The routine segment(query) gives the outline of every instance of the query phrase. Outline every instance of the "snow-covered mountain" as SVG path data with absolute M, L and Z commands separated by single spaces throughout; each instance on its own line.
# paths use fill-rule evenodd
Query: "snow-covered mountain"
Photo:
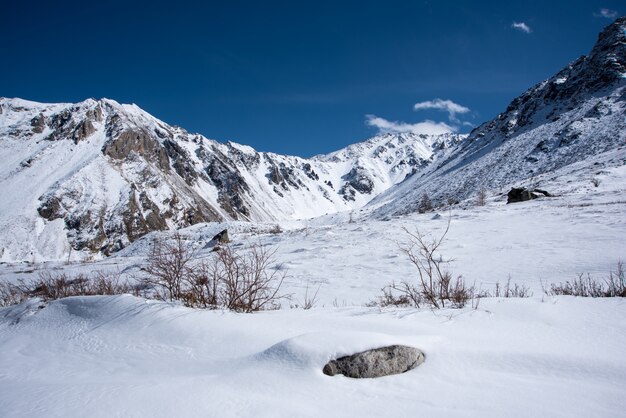
M 17 99 L 0 99 L 0 189 L 4 198 L 0 200 L 0 260 L 61 259 L 74 250 L 113 253 L 151 231 L 183 227 L 207 221 L 235 220 L 269 222 L 312 217 L 369 206 L 377 217 L 414 212 L 422 195 L 427 194 L 436 206 L 473 197 L 479 188 L 501 192 L 512 185 L 524 183 L 578 162 L 591 161 L 591 156 L 623 150 L 626 140 L 626 18 L 620 18 L 605 29 L 589 55 L 576 60 L 551 78 L 535 86 L 511 102 L 506 111 L 472 131 L 469 136 L 456 135 L 383 134 L 330 154 L 307 159 L 260 152 L 242 144 L 217 142 L 160 121 L 134 105 L 123 105 L 111 100 L 89 100 L 76 104 L 43 104 Z M 603 159 L 609 164 L 622 164 L 617 153 L 615 159 Z
M 474 196 L 481 187 L 493 192 L 504 192 L 513 184 L 523 184 L 573 163 L 589 160 L 591 156 L 623 149 L 626 142 L 626 16 L 618 19 L 604 30 L 589 55 L 581 57 L 550 78 L 540 83 L 513 100 L 504 112 L 473 130 L 459 146 L 409 180 L 381 195 L 371 203 L 379 217 L 415 211 L 421 196 L 427 194 L 435 204 L 442 205 Z M 617 158 L 613 163 L 618 165 L 624 163 Z
M 250 147 L 230 142 L 224 144 L 164 123 L 134 105 L 123 105 L 111 100 L 88 100 L 75 104 L 43 104 L 17 99 L 1 98 L 0 103 L 0 189 L 5 197 L 0 202 L 0 227 L 3 232 L 1 260 L 59 259 L 73 249 L 112 253 L 150 231 L 184 227 L 201 222 L 231 220 L 271 221 L 312 217 L 361 207 L 377 195 L 433 161 L 441 150 L 463 139 L 458 135 L 424 136 L 410 134 L 382 135 L 331 154 L 310 159 L 257 152 Z

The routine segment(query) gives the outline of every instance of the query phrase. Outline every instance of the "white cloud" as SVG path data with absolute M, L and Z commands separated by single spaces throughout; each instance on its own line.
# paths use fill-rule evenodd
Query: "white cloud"
M 458 131 L 458 128 L 449 125 L 443 122 L 436 122 L 428 120 L 412 124 L 403 122 L 391 121 L 385 119 L 374 115 L 366 115 L 366 124 L 378 129 L 379 133 L 409 133 L 433 135 L 447 133 L 453 133 Z
M 459 119 L 455 115 L 468 113 L 470 109 L 461 105 L 457 104 L 450 100 L 443 100 L 438 98 L 433 100 L 416 103 L 413 108 L 415 111 L 422 110 L 433 109 L 445 111 L 448 113 L 449 120 L 455 123 L 459 123 Z
M 521 31 L 528 34 L 532 32 L 532 30 L 526 23 L 522 22 L 512 22 L 514 23 L 510 26 L 513 28 Z
M 601 17 L 609 19 L 614 19 L 618 16 L 618 12 L 617 11 L 605 8 L 601 8 L 599 13 L 594 13 L 594 16 L 599 17 Z

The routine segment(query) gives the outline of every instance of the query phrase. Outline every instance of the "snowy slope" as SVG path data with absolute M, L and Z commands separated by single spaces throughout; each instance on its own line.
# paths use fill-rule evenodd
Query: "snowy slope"
M 472 131 L 467 139 L 451 152 L 400 186 L 380 196 L 371 203 L 379 217 L 414 211 L 421 196 L 426 193 L 436 205 L 440 205 L 473 197 L 481 187 L 492 193 L 506 192 L 513 185 L 531 186 L 536 178 L 573 163 L 588 160 L 591 156 L 623 150 L 626 144 L 626 16 L 618 19 L 601 33 L 596 44 L 588 56 L 580 58 L 549 79 L 538 84 L 511 102 L 506 111 Z M 620 165 L 622 161 L 616 158 L 613 165 Z
M 89 100 L 76 104 L 41 104 L 18 99 L 0 99 L 0 158 L 3 162 L 0 172 L 0 189 L 8 198 L 0 202 L 0 227 L 9 233 L 1 235 L 0 260 L 32 260 L 68 258 L 72 250 L 101 252 L 107 254 L 117 251 L 150 231 L 184 227 L 201 222 L 228 220 L 265 221 L 307 218 L 361 207 L 377 195 L 431 162 L 440 148 L 460 140 L 461 136 L 384 135 L 328 156 L 320 156 L 310 160 L 270 153 L 260 153 L 249 147 L 230 142 L 223 144 L 166 124 L 133 105 L 122 105 L 110 100 Z

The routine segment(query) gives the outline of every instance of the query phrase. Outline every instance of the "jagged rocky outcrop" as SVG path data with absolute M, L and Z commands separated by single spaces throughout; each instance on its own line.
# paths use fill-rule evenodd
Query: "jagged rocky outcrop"
M 437 161 L 420 170 L 413 178 L 375 199 L 373 204 L 383 201 L 389 202 L 376 210 L 375 216 L 383 217 L 417 211 L 420 196 L 427 194 L 436 206 L 473 197 L 481 187 L 503 193 L 512 185 L 519 185 L 529 179 L 622 147 L 626 142 L 626 17 L 621 17 L 603 30 L 589 55 L 577 59 L 550 78 L 534 86 L 512 101 L 503 113 L 473 130 L 466 140 L 442 153 Z

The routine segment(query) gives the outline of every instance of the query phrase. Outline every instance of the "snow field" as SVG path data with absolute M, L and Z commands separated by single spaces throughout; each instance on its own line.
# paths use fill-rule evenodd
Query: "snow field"
M 626 302 L 621 299 L 592 299 L 544 296 L 540 284 L 570 280 L 585 272 L 602 280 L 624 255 L 625 167 L 604 170 L 598 188 L 588 183 L 586 172 L 578 181 L 554 184 L 560 196 L 512 205 L 493 195 L 485 207 L 460 206 L 434 220 L 433 213 L 380 221 L 368 220 L 365 212 L 355 212 L 351 224 L 347 212 L 307 221 L 281 222 L 283 233 L 269 234 L 274 224 L 229 223 L 197 225 L 182 231 L 183 236 L 201 246 L 226 225 L 235 244 L 241 248 L 257 241 L 277 249 L 275 267 L 288 272 L 283 291 L 293 297 L 284 303 L 285 309 L 254 314 L 198 310 L 129 296 L 68 298 L 40 306 L 37 300 L 0 310 L 0 401 L 4 417 L 165 417 L 174 416 L 307 417 L 330 416 L 528 417 L 617 417 L 626 409 Z M 484 289 L 491 289 L 495 281 L 505 282 L 510 274 L 512 281 L 531 287 L 534 297 L 523 299 L 483 298 L 476 309 L 369 308 L 362 306 L 378 296 L 381 288 L 392 280 L 415 279 L 415 269 L 397 247 L 406 239 L 403 227 L 439 236 L 446 227 L 448 215 L 452 224 L 441 254 L 454 259 L 450 270 Z M 426 352 L 426 362 L 409 373 L 377 379 L 353 380 L 342 376 L 328 377 L 320 371 L 329 359 L 389 344 L 408 344 Z M 150 234 L 114 256 L 91 264 L 5 264 L 0 267 L 4 280 L 31 277 L 43 268 L 74 273 L 109 269 L 137 275 L 149 248 Z M 288 305 L 302 304 L 307 285 L 310 296 L 319 287 L 318 302 L 312 310 L 288 309 Z
M 127 296 L 72 298 L 56 301 L 34 313 L 23 313 L 24 306 L 3 309 L 0 327 L 1 370 L 0 397 L 4 416 L 119 416 L 136 417 L 197 416 L 307 416 L 437 416 L 545 416 L 558 417 L 619 416 L 626 406 L 626 360 L 622 357 L 626 336 L 626 304 L 619 299 L 597 300 L 566 297 L 499 300 L 485 298 L 478 309 L 436 311 L 407 309 L 380 311 L 364 308 L 344 308 L 274 311 L 251 315 L 195 310 Z M 331 358 L 393 343 L 414 345 L 426 351 L 426 362 L 414 370 L 401 375 L 359 380 L 322 375 L 321 368 Z

